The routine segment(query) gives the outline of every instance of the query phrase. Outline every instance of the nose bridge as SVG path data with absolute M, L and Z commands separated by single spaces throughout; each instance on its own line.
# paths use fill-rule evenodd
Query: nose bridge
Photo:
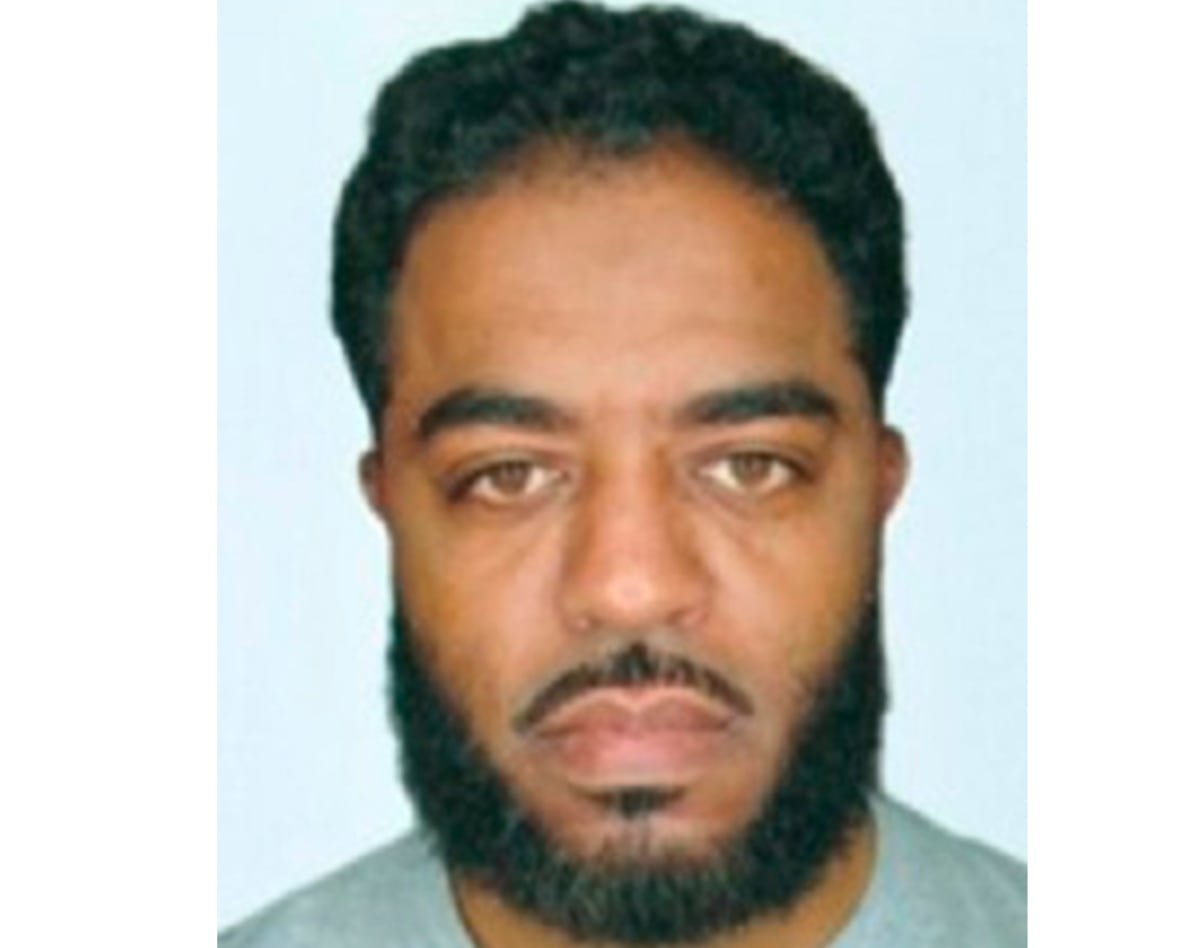
M 667 625 L 683 625 L 694 620 L 703 609 L 708 579 L 672 475 L 654 458 L 616 456 L 590 476 L 580 493 L 566 547 L 562 591 L 564 612 L 577 625 L 636 631 Z

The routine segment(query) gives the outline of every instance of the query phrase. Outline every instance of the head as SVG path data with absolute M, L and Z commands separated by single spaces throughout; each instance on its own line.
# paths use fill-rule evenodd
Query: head
M 899 202 L 864 112 L 845 88 L 790 53 L 743 30 L 668 9 L 615 13 L 575 3 L 534 11 L 504 40 L 439 49 L 415 60 L 380 93 L 366 151 L 346 186 L 337 222 L 333 314 L 375 432 L 362 466 L 364 488 L 396 551 L 392 702 L 409 790 L 454 872 L 576 936 L 649 943 L 697 939 L 798 899 L 863 815 L 874 776 L 883 694 L 876 601 L 882 524 L 905 480 L 904 446 L 883 421 L 884 393 L 905 309 Z

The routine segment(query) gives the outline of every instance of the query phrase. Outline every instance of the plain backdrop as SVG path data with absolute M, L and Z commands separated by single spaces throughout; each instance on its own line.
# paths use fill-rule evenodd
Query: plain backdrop
M 218 918 L 224 924 L 406 828 L 411 816 L 396 777 L 396 749 L 383 717 L 383 652 L 389 603 L 385 541 L 356 488 L 356 458 L 367 442 L 364 418 L 328 324 L 329 232 L 338 189 L 362 145 L 365 117 L 377 87 L 414 51 L 438 42 L 502 32 L 520 15 L 522 3 L 233 0 L 219 8 L 218 265 Z M 871 110 L 907 204 L 913 309 L 890 399 L 890 417 L 909 437 L 913 466 L 910 488 L 888 532 L 885 598 L 892 706 L 887 720 L 884 783 L 888 790 L 956 830 L 1024 856 L 1026 845 L 1025 9 L 1022 2 L 943 0 L 789 2 L 697 3 L 697 9 L 740 20 L 789 44 L 847 80 Z

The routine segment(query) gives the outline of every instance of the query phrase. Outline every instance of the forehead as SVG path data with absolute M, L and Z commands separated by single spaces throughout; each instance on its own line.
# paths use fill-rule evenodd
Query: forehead
M 682 151 L 664 150 L 638 158 L 575 167 L 563 161 L 504 177 L 485 192 L 444 202 L 425 219 L 409 244 L 394 305 L 391 338 L 394 400 L 427 398 L 446 386 L 479 385 L 538 389 L 561 400 L 665 401 L 685 397 L 689 390 L 810 372 L 839 376 L 829 381 L 856 389 L 861 374 L 853 358 L 844 295 L 811 228 L 782 205 L 713 163 Z

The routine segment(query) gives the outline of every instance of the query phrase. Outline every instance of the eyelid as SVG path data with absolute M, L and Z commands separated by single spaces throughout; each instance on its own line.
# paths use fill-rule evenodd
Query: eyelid
M 742 445 L 711 452 L 695 468 L 697 476 L 733 496 L 755 499 L 769 498 L 790 487 L 805 483 L 811 478 L 810 471 L 804 462 L 792 454 L 785 453 L 782 449 L 759 445 Z M 777 475 L 766 485 L 744 486 L 731 479 L 731 483 L 725 483 L 724 478 L 713 476 L 712 472 L 736 461 L 751 458 L 763 459 L 777 466 Z
M 566 474 L 552 458 L 522 452 L 486 456 L 463 466 L 461 470 L 447 479 L 444 485 L 445 495 L 449 502 L 459 503 L 469 499 L 493 506 L 508 507 L 525 504 L 543 494 L 550 488 L 566 479 Z M 520 494 L 496 496 L 494 491 L 489 495 L 477 496 L 480 484 L 498 472 L 512 465 L 523 465 L 529 469 L 528 476 L 540 472 L 547 476 L 545 482 Z

